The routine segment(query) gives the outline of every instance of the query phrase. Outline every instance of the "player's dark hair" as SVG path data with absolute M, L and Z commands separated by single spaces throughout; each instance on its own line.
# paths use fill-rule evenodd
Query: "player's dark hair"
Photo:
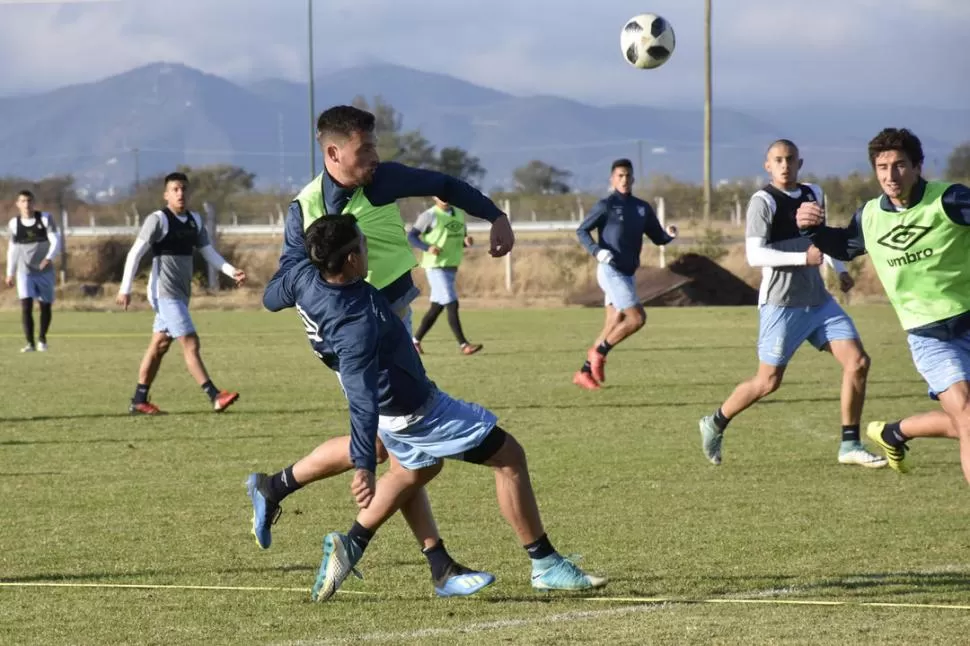
M 305 243 L 310 262 L 326 275 L 333 275 L 341 272 L 347 259 L 348 254 L 357 247 L 361 234 L 354 215 L 344 214 L 345 215 L 325 216 L 317 219 L 305 232 Z
M 35 199 L 35 196 L 32 191 L 25 189 L 18 191 L 17 197 L 26 197 L 30 199 Z
M 779 146 L 784 146 L 794 150 L 797 154 L 799 152 L 799 148 L 794 142 L 789 139 L 781 138 L 783 139 L 778 139 L 772 142 L 766 150 L 766 157 L 774 147 Z
M 875 167 L 875 159 L 882 153 L 892 151 L 902 152 L 915 167 L 922 164 L 924 160 L 924 155 L 921 142 L 917 136 L 907 129 L 885 128 L 874 137 L 868 144 L 868 152 L 871 166 Z
M 169 183 L 178 181 L 183 183 L 187 185 L 189 182 L 188 177 L 185 173 L 179 172 L 172 172 L 165 176 L 164 181 L 164 186 L 167 186 Z
M 611 166 L 611 173 L 618 168 L 622 168 L 626 169 L 632 173 L 633 171 L 633 166 L 630 160 L 625 158 L 621 158 L 614 161 Z
M 339 105 L 329 108 L 320 114 L 316 125 L 318 141 L 324 141 L 336 137 L 345 139 L 351 137 L 355 133 L 370 133 L 374 131 L 376 126 L 376 118 L 372 113 L 350 105 Z

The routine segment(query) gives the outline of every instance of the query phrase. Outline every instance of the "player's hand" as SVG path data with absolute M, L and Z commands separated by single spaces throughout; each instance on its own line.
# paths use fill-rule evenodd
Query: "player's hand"
M 824 255 L 815 245 L 811 245 L 807 251 L 807 266 L 819 266 L 823 263 Z
M 351 484 L 351 491 L 359 508 L 363 509 L 367 508 L 373 499 L 375 492 L 375 474 L 365 469 L 357 469 Z
M 13 287 L 15 283 L 14 278 L 11 276 L 7 276 L 5 279 L 5 283 L 7 287 Z
M 847 293 L 854 287 L 855 283 L 851 275 L 847 272 L 843 272 L 839 274 L 839 278 L 840 288 L 843 293 Z
M 796 212 L 796 225 L 801 229 L 824 225 L 824 212 L 818 203 L 814 202 L 805 202 L 801 204 Z
M 428 247 L 428 253 L 432 255 L 436 256 L 440 253 L 441 249 L 438 246 L 432 245 Z
M 473 238 L 470 236 L 466 236 L 464 239 L 464 244 L 465 248 L 473 246 L 474 242 Z
M 504 256 L 510 252 L 514 245 L 514 234 L 507 216 L 503 214 L 502 216 L 495 220 L 492 224 L 490 232 L 490 247 L 489 252 L 492 257 L 500 257 Z
M 51 264 L 51 262 L 49 259 L 45 258 L 39 264 L 39 270 L 42 271 L 46 270 Z
M 240 269 L 236 269 L 233 274 L 233 279 L 237 286 L 241 285 L 247 280 L 247 276 L 244 270 Z
M 676 238 L 677 237 L 679 232 L 678 228 L 674 225 L 673 226 L 672 224 L 667 226 L 666 230 L 668 234 L 672 237 Z
M 597 252 L 596 257 L 597 261 L 604 264 L 611 264 L 613 260 L 613 254 L 609 250 L 605 249 L 601 249 Z
M 130 294 L 119 293 L 116 298 L 116 302 L 120 307 L 121 305 L 126 312 L 130 304 L 131 300 Z

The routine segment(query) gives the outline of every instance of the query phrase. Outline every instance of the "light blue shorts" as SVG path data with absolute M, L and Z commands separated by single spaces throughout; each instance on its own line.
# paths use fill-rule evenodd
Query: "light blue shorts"
M 461 459 L 464 453 L 481 445 L 497 423 L 497 417 L 482 406 L 456 399 L 436 389 L 425 406 L 425 410 L 406 417 L 380 417 L 378 434 L 385 447 L 406 469 L 414 470 L 434 465 L 446 458 Z
M 758 356 L 761 363 L 774 366 L 783 366 L 787 364 L 803 342 L 807 341 L 820 350 L 830 341 L 859 339 L 859 335 L 851 319 L 834 299 L 830 298 L 824 304 L 814 307 L 784 307 L 768 304 L 762 305 L 759 310 L 760 324 L 758 347 Z
M 412 286 L 406 294 L 400 297 L 390 304 L 393 312 L 401 319 L 405 326 L 409 336 L 413 336 L 412 309 L 410 305 L 418 296 L 421 292 L 416 287 Z
M 597 270 L 597 281 L 605 295 L 604 304 L 608 306 L 612 305 L 616 310 L 621 311 L 641 305 L 636 292 L 634 278 L 623 274 L 607 263 L 598 263 Z
M 53 303 L 55 299 L 55 275 L 53 270 L 39 272 L 18 272 L 16 279 L 18 295 L 18 299 L 25 299 L 29 298 L 46 303 Z
M 913 361 L 918 371 L 929 387 L 929 396 L 936 400 L 938 395 L 960 381 L 970 381 L 970 332 L 960 337 L 947 341 L 909 334 L 908 339 Z
M 157 302 L 153 303 L 153 308 L 156 314 L 153 325 L 153 333 L 163 333 L 172 338 L 180 338 L 196 331 L 188 309 L 188 304 L 182 300 L 170 298 L 158 298 Z
M 430 302 L 445 305 L 457 301 L 458 299 L 456 288 L 457 267 L 448 267 L 444 268 L 426 268 L 426 274 L 430 289 Z

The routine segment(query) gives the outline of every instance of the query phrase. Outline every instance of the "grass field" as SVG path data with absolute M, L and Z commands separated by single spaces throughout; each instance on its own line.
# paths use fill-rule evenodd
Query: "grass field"
M 296 314 L 197 312 L 205 357 L 218 387 L 240 390 L 241 401 L 227 415 L 214 415 L 173 350 L 151 394 L 171 416 L 129 419 L 126 409 L 151 321 L 149 313 L 58 313 L 48 354 L 21 355 L 18 315 L 0 314 L 0 394 L 0 643 L 145 644 L 499 643 L 736 644 L 961 643 L 970 624 L 969 516 L 956 445 L 944 440 L 915 442 L 910 475 L 837 464 L 839 367 L 827 356 L 803 347 L 780 391 L 733 422 L 725 441 L 723 466 L 713 468 L 702 457 L 696 423 L 755 368 L 755 309 L 652 310 L 645 331 L 610 354 L 607 388 L 594 394 L 578 390 L 569 382 L 601 320 L 595 310 L 466 311 L 465 331 L 486 350 L 473 358 L 458 356 L 443 320 L 425 342 L 425 363 L 432 377 L 452 394 L 487 404 L 526 448 L 548 534 L 563 554 L 582 553 L 582 567 L 612 577 L 605 591 L 597 595 L 539 594 L 529 588 L 528 560 L 497 512 L 491 475 L 481 467 L 450 463 L 429 489 L 450 552 L 467 564 L 491 569 L 499 581 L 476 598 L 435 600 L 425 562 L 398 516 L 380 531 L 360 565 L 364 581 L 351 578 L 329 603 L 313 604 L 308 599 L 325 532 L 348 529 L 355 513 L 347 475 L 314 485 L 285 500 L 271 550 L 260 552 L 249 532 L 251 511 L 242 481 L 251 470 L 276 471 L 348 427 L 345 404 L 333 375 L 310 353 Z M 873 306 L 851 309 L 873 359 L 866 421 L 932 409 L 891 310 Z M 185 589 L 162 586 L 255 587 L 259 590 Z M 86 587 L 33 587 L 47 581 Z M 160 586 L 153 588 L 100 587 L 111 584 Z M 786 604 L 816 600 L 830 605 Z

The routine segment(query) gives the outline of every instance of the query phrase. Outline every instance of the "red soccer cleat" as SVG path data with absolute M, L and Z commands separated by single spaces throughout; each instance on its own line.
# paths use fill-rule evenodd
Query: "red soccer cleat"
M 606 357 L 598 352 L 595 347 L 588 350 L 587 356 L 587 360 L 590 364 L 593 378 L 599 382 L 605 382 L 605 369 Z
M 220 393 L 213 402 L 213 408 L 215 412 L 222 412 L 238 400 L 240 395 L 235 392 L 221 391 Z
M 459 351 L 464 355 L 471 355 L 476 353 L 483 349 L 483 344 L 473 344 L 467 343 L 459 347 Z
M 575 373 L 573 379 L 574 384 L 588 390 L 599 390 L 601 387 L 590 373 L 581 370 Z
M 137 403 L 131 402 L 129 409 L 129 413 L 132 415 L 164 415 L 165 413 L 159 409 L 156 405 L 150 402 L 145 402 Z

